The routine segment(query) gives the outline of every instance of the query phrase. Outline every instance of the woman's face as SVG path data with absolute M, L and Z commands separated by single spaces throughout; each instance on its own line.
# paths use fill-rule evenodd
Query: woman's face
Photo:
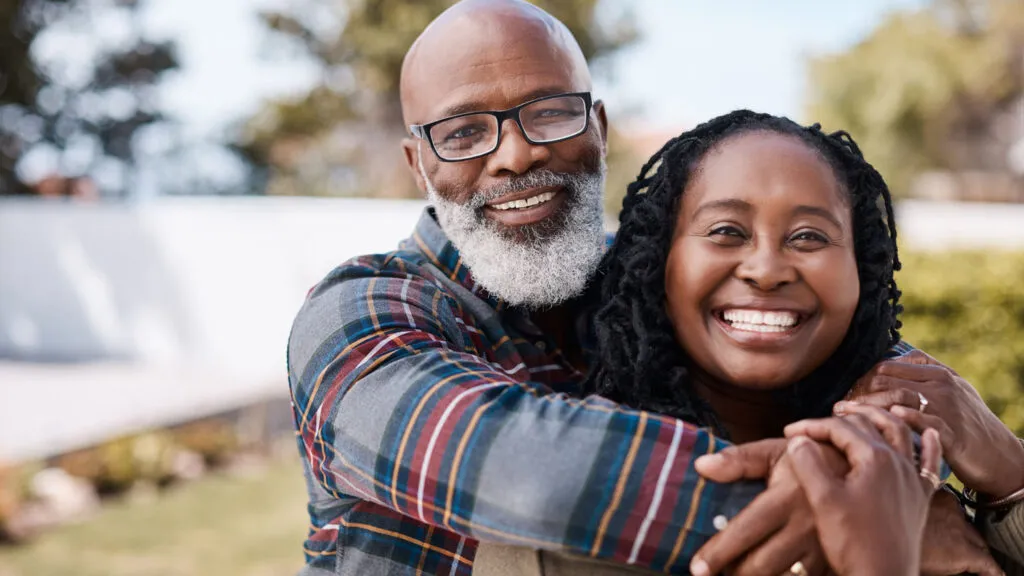
M 811 148 L 795 137 L 766 132 L 752 132 L 727 139 L 705 157 L 683 194 L 666 268 L 667 307 L 678 341 L 699 368 L 719 382 L 743 388 L 766 390 L 792 385 L 822 364 L 842 342 L 859 301 L 859 282 L 853 244 L 852 216 L 849 202 L 828 164 Z

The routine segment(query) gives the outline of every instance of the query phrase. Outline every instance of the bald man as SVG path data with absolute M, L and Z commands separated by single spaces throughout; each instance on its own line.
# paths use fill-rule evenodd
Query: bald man
M 579 47 L 564 25 L 530 4 L 515 0 L 467 0 L 446 11 L 423 32 L 404 60 L 401 82 L 403 113 L 411 135 L 402 144 L 409 170 L 431 202 L 410 238 L 392 253 L 359 257 L 338 267 L 313 289 L 295 321 L 289 343 L 289 374 L 297 430 L 307 481 L 311 527 L 305 546 L 308 574 L 470 574 L 478 541 L 515 545 L 684 574 L 694 553 L 766 487 L 763 482 L 707 483 L 694 472 L 694 459 L 726 447 L 705 431 L 661 415 L 628 409 L 596 397 L 575 399 L 585 370 L 583 317 L 587 287 L 604 249 L 601 209 L 607 122 L 603 105 L 591 97 L 591 78 Z M 759 496 L 762 524 L 747 523 L 741 534 L 751 542 L 714 555 L 720 562 L 760 542 L 760 548 L 744 557 L 768 573 L 781 574 L 800 560 L 815 575 L 825 567 L 803 494 L 794 483 L 778 483 Z

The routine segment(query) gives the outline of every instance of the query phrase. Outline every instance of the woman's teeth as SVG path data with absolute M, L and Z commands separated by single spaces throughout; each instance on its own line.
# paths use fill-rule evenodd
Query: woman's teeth
M 764 333 L 771 332 L 783 332 L 797 325 L 799 318 L 797 314 L 785 311 L 773 311 L 739 310 L 727 310 L 722 313 L 722 318 L 734 328 L 739 330 Z
M 517 200 L 491 206 L 492 208 L 500 210 L 520 209 L 530 207 L 544 203 L 554 198 L 555 194 L 554 192 L 546 192 L 529 198 Z

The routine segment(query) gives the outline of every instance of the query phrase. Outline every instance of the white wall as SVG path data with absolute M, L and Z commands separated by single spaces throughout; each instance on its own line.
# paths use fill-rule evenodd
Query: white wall
M 903 246 L 909 249 L 922 250 L 970 249 L 1024 250 L 1024 204 L 934 202 L 917 200 L 902 202 L 896 206 L 897 232 Z
M 31 455 L 88 443 L 113 433 L 234 407 L 269 394 L 285 395 L 285 347 L 290 324 L 307 291 L 331 269 L 353 255 L 391 250 L 412 231 L 424 204 L 417 202 L 267 198 L 164 199 L 139 205 L 0 201 L 0 458 Z

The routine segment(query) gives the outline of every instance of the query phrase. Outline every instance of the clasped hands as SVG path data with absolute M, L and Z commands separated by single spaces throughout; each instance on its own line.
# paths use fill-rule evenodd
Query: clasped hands
M 695 554 L 690 570 L 697 575 L 724 574 L 746 575 L 895 573 L 898 565 L 918 565 L 921 574 L 939 576 L 966 573 L 1002 575 L 980 534 L 968 523 L 954 495 L 920 488 L 931 483 L 913 466 L 911 429 L 922 434 L 921 470 L 937 464 L 940 451 L 959 479 L 974 490 L 997 498 L 1024 485 L 1024 447 L 983 403 L 976 391 L 956 373 L 925 354 L 916 351 L 896 360 L 880 363 L 858 382 L 847 401 L 836 404 L 836 418 L 804 421 L 787 426 L 785 438 L 763 440 L 734 447 L 696 461 L 699 474 L 717 483 L 766 478 L 768 488 Z M 911 549 L 919 558 L 900 556 Z M 915 514 L 924 516 L 918 529 Z

